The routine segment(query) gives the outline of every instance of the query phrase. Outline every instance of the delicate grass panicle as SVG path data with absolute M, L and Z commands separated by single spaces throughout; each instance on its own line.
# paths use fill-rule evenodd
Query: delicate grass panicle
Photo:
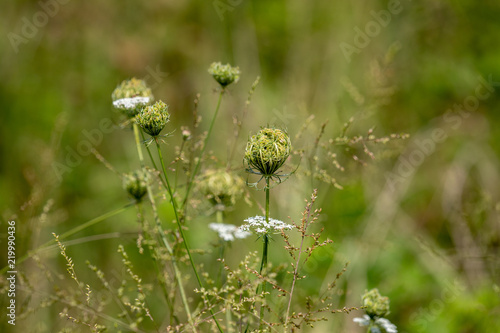
M 123 188 L 127 191 L 129 195 L 139 202 L 144 196 L 147 192 L 147 189 L 149 177 L 140 170 L 139 170 L 123 175 Z
M 214 62 L 209 67 L 208 71 L 213 77 L 221 86 L 223 88 L 234 82 L 234 83 L 238 82 L 240 76 L 240 72 L 239 67 L 233 67 L 229 64 L 223 65 L 219 62 Z
M 153 137 L 157 137 L 161 132 L 170 119 L 170 115 L 168 112 L 168 107 L 165 103 L 161 101 L 157 101 L 154 105 L 148 106 L 144 108 L 136 118 L 137 124 L 148 134 Z
M 282 167 L 290 155 L 292 148 L 290 139 L 287 133 L 281 129 L 271 128 L 264 128 L 255 135 L 251 137 L 247 143 L 246 149 L 244 157 L 249 166 L 251 171 L 256 172 L 252 169 L 256 169 L 258 173 L 265 177 L 271 177 Z
M 146 84 L 144 80 L 134 78 L 124 81 L 114 90 L 112 94 L 113 106 L 123 112 L 127 117 L 131 118 L 137 115 L 143 107 L 151 103 L 154 99 L 151 89 Z
M 218 206 L 222 210 L 227 207 L 233 206 L 243 193 L 245 184 L 242 178 L 231 172 L 229 172 L 224 169 L 209 169 L 204 174 L 199 184 L 199 188 L 200 190 L 214 206 Z

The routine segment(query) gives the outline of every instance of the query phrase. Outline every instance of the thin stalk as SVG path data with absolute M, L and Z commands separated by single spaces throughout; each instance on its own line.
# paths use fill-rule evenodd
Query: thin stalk
M 224 265 L 221 261 L 221 263 L 219 271 L 217 278 L 216 285 L 220 285 L 222 288 L 223 282 L 223 273 Z M 220 239 L 219 243 L 220 249 L 219 258 L 222 260 L 224 256 L 226 242 L 222 239 Z M 216 212 L 216 222 L 219 223 L 223 223 L 223 213 L 222 211 L 217 209 Z
M 265 268 L 267 267 L 268 256 L 269 238 L 268 234 L 263 235 L 263 249 L 262 260 L 259 273 L 261 275 L 266 274 Z M 266 177 L 266 189 L 265 187 L 266 195 L 265 216 L 267 225 L 269 222 L 269 210 L 270 192 L 269 181 L 270 181 L 269 177 Z M 264 308 L 265 307 L 261 306 L 260 311 L 260 319 L 259 330 L 263 329 L 262 328 L 262 323 L 264 315 Z M 265 293 L 266 291 L 266 283 L 265 279 L 262 283 L 262 292 Z M 265 294 L 264 297 L 265 299 Z
M 150 185 L 148 183 L 147 188 L 148 196 L 151 203 L 154 216 L 159 233 L 164 245 L 169 253 L 171 257 L 172 263 L 174 270 L 175 276 L 178 284 L 181 297 L 187 317 L 188 317 L 188 321 L 192 327 L 194 332 L 197 332 L 192 318 L 187 299 L 182 282 L 182 278 L 175 259 L 171 246 L 166 238 L 165 233 L 163 229 L 158 215 L 154 198 Z M 135 139 L 139 157 L 140 162 L 143 172 L 146 172 L 144 162 L 139 135 L 139 127 L 135 122 L 133 125 Z
M 157 258 L 154 254 L 151 257 L 153 261 L 157 276 L 159 282 L 170 312 L 170 320 L 172 324 L 172 319 L 173 317 L 178 325 L 179 322 L 177 316 L 175 315 L 174 306 L 175 301 L 171 302 L 169 298 L 169 295 L 166 287 L 166 283 L 161 283 L 166 279 L 162 275 L 162 271 L 160 267 L 161 262 L 158 262 Z M 147 230 L 142 210 L 142 205 L 139 201 L 137 204 L 139 221 L 146 239 L 153 239 L 152 235 L 149 234 L 149 230 Z M 151 245 L 149 245 L 150 251 L 155 252 L 155 251 Z
M 135 203 L 132 202 L 127 204 L 122 207 L 109 212 L 105 213 L 82 224 L 64 233 L 59 236 L 59 240 L 63 240 L 74 234 L 79 232 L 94 225 L 103 221 L 124 211 L 130 207 L 134 206 Z M 27 259 L 37 254 L 44 249 L 56 243 L 54 239 L 50 240 L 35 249 L 27 253 L 21 257 L 16 260 L 16 264 L 19 265 Z M 10 267 L 6 266 L 0 270 L 0 275 L 5 273 Z
M 150 149 L 148 145 L 146 145 L 146 149 L 150 158 L 151 161 L 155 170 L 159 171 L 156 164 L 154 159 L 151 153 Z M 145 138 L 143 131 L 140 128 L 139 130 L 140 134 L 143 141 L 144 142 L 146 141 Z M 166 186 L 166 184 L 165 184 L 163 179 L 160 176 L 160 180 L 164 186 L 165 188 Z
M 305 230 L 302 234 L 302 237 L 300 246 L 295 266 L 292 284 L 288 303 L 286 315 L 285 317 L 284 332 L 286 332 L 288 327 L 289 320 L 289 316 L 291 305 L 294 289 L 298 275 L 298 268 L 300 261 L 300 259 L 304 242 L 305 238 Z
M 187 189 L 182 204 L 182 209 L 185 209 L 188 198 L 194 182 L 194 179 L 199 170 L 203 156 L 207 146 L 208 140 L 212 132 L 219 109 L 224 91 L 223 88 L 220 93 L 215 111 L 209 129 L 205 138 L 202 150 L 201 150 L 199 158 L 192 173 L 191 172 L 190 178 L 187 185 Z
M 203 285 L 199 275 L 196 269 L 193 258 L 192 258 L 188 243 L 183 231 L 183 229 L 181 225 L 176 201 L 173 195 L 169 180 L 167 174 L 159 143 L 155 137 L 155 141 L 162 168 L 167 186 L 167 188 L 171 201 L 173 208 L 176 221 L 178 228 L 180 234 L 189 259 L 197 280 L 200 288 L 203 288 Z M 212 317 L 216 324 L 220 332 L 222 333 L 223 331 L 219 324 L 211 307 L 210 306 L 210 310 Z

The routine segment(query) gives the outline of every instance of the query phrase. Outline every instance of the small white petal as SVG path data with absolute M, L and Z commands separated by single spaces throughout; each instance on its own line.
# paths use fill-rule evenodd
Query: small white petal
M 231 224 L 217 223 L 210 223 L 209 228 L 217 232 L 220 238 L 225 241 L 232 241 L 236 238 L 237 239 L 243 239 L 249 236 L 250 234 L 249 232 L 241 230 L 241 229 L 236 226 Z
M 151 100 L 151 98 L 149 97 L 133 97 L 131 98 L 124 98 L 117 100 L 113 102 L 113 106 L 117 108 L 124 109 L 132 109 L 138 106 L 139 105 L 144 105 L 148 104 Z
M 368 315 L 364 315 L 362 318 L 358 317 L 354 318 L 353 321 L 354 322 L 358 323 L 361 326 L 368 326 L 370 323 L 370 317 Z
M 379 318 L 375 320 L 375 323 L 383 328 L 388 333 L 397 333 L 397 327 L 388 320 L 384 318 Z

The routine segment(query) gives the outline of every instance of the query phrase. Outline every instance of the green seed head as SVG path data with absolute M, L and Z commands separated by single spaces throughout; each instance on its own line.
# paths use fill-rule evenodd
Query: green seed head
M 221 205 L 224 207 L 229 207 L 235 205 L 236 201 L 242 196 L 245 182 L 240 177 L 233 173 L 229 172 L 224 169 L 210 169 L 205 172 L 199 187 L 199 188 L 202 193 L 208 197 L 212 204 L 216 205 Z
M 236 83 L 239 79 L 240 73 L 239 67 L 233 67 L 229 64 L 223 65 L 219 62 L 215 62 L 210 65 L 208 70 L 209 74 L 211 74 L 214 78 L 223 88 L 232 83 Z
M 145 81 L 134 78 L 124 81 L 112 92 L 112 98 L 114 107 L 122 111 L 130 118 L 131 118 L 138 114 L 144 106 L 152 102 L 154 98 L 151 89 L 146 85 Z
M 163 101 L 159 101 L 152 105 L 148 106 L 143 109 L 136 118 L 137 123 L 145 132 L 153 137 L 158 136 L 165 126 L 168 121 L 169 121 L 170 115 L 168 112 L 168 107 Z
M 250 167 L 256 169 L 264 176 L 272 176 L 284 165 L 291 152 L 292 146 L 288 134 L 283 130 L 272 128 L 264 128 L 255 135 L 250 138 L 247 144 L 244 158 Z
M 130 196 L 134 198 L 139 202 L 147 192 L 148 176 L 143 173 L 143 172 L 139 170 L 128 174 L 125 174 L 123 178 L 123 185 L 124 189 L 128 192 Z
M 366 307 L 365 312 L 371 317 L 384 317 L 389 314 L 389 305 L 390 301 L 389 301 L 388 297 L 382 297 L 379 292 L 376 288 L 366 292 L 362 297 L 363 305 Z

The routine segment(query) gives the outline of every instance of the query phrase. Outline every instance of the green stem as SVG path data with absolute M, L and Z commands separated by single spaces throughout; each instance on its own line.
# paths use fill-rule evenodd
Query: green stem
M 153 261 L 159 283 L 167 303 L 170 313 L 171 318 L 170 319 L 172 325 L 172 319 L 173 317 L 178 325 L 179 322 L 177 317 L 175 314 L 173 302 L 170 301 L 168 291 L 166 287 L 165 277 L 162 274 L 163 270 L 159 268 L 162 263 L 163 262 L 156 259 L 160 257 L 154 253 L 158 251 L 151 245 L 149 245 L 149 249 L 153 254 L 151 257 Z M 142 205 L 139 201 L 137 204 L 139 221 L 141 225 L 144 236 L 146 240 L 153 238 L 146 226 L 142 210 Z
M 167 174 L 159 143 L 155 137 L 155 141 L 163 172 L 167 186 L 167 188 L 170 198 L 179 232 L 183 241 L 184 246 L 186 251 L 200 288 L 203 288 L 203 285 L 199 275 L 196 269 L 193 258 L 192 258 L 188 243 L 183 231 L 183 229 L 180 222 L 177 205 L 176 201 L 173 195 L 169 180 Z M 220 332 L 224 332 L 223 331 L 219 324 L 211 307 L 210 306 L 210 311 L 213 318 Z
M 191 175 L 189 181 L 187 185 L 187 189 L 182 204 L 182 209 L 185 209 L 188 198 L 193 185 L 195 176 L 196 176 L 199 170 L 203 156 L 207 146 L 208 140 L 212 132 L 219 109 L 224 91 L 224 89 L 222 89 L 219 95 L 218 101 L 209 129 L 205 138 L 202 150 L 201 150 L 199 158 Z
M 265 268 L 267 267 L 268 257 L 269 237 L 267 233 L 263 237 L 263 249 L 262 260 L 260 268 L 259 274 L 263 276 L 266 274 Z M 267 225 L 269 222 L 269 210 L 270 192 L 269 181 L 270 181 L 269 177 L 266 177 L 266 189 L 265 187 L 266 194 L 265 217 Z M 262 328 L 264 313 L 264 308 L 265 307 L 261 306 L 260 311 L 260 321 L 259 330 L 263 329 Z M 262 283 L 262 292 L 265 293 L 266 291 L 266 283 L 265 279 Z M 265 294 L 264 297 L 265 299 Z
M 165 233 L 163 229 L 158 215 L 154 198 L 150 185 L 148 183 L 147 188 L 148 196 L 151 203 L 154 216 L 161 240 L 169 253 L 171 257 L 175 275 L 178 284 L 181 297 L 187 317 L 188 317 L 188 321 L 193 328 L 193 331 L 196 332 L 195 324 L 192 318 L 187 299 L 182 282 L 182 277 L 179 270 L 171 247 L 168 241 L 165 236 Z M 144 160 L 141 148 L 141 144 L 139 134 L 139 128 L 135 122 L 133 125 L 135 139 L 138 152 L 139 160 L 144 174 L 146 171 L 144 163 Z
M 124 211 L 130 207 L 134 206 L 135 203 L 132 202 L 122 207 L 106 213 L 101 215 L 86 222 L 64 233 L 59 236 L 59 240 L 63 240 L 83 230 L 103 221 Z M 54 239 L 50 240 L 35 249 L 27 253 L 21 257 L 16 260 L 16 264 L 18 265 L 34 255 L 38 254 L 42 250 L 56 243 Z M 0 275 L 5 273 L 10 267 L 6 266 L 0 270 Z

